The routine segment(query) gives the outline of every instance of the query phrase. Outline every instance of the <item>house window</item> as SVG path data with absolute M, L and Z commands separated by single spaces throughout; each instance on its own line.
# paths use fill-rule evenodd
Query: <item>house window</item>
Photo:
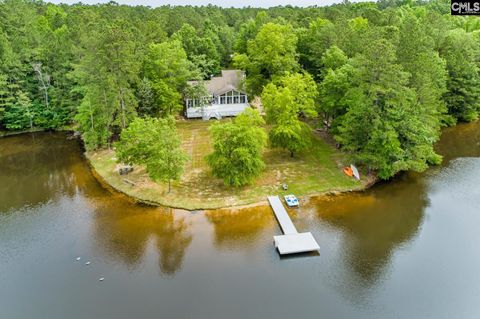
M 187 108 L 191 108 L 192 106 L 192 100 L 188 99 L 187 102 Z
M 237 91 L 233 90 L 220 95 L 215 97 L 214 98 L 213 103 L 218 104 L 232 104 L 247 103 L 247 99 L 246 95 Z

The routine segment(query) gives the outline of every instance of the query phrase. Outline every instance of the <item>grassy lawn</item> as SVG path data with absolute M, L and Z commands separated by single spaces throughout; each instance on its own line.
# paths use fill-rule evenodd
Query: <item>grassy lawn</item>
M 142 167 L 135 167 L 135 171 L 125 176 L 121 176 L 115 171 L 118 166 L 115 160 L 115 153 L 111 150 L 105 150 L 86 154 L 97 172 L 105 181 L 116 189 L 141 200 L 173 207 L 189 209 L 207 209 L 250 204 L 265 201 L 267 195 L 292 193 L 298 196 L 303 196 L 333 191 L 342 191 L 362 188 L 363 184 L 344 175 L 341 169 L 344 160 L 343 155 L 312 132 L 313 143 L 310 149 L 291 158 L 289 152 L 279 149 L 267 148 L 264 154 L 266 169 L 253 185 L 240 188 L 228 187 L 224 185 L 222 180 L 217 179 L 212 176 L 204 157 L 212 151 L 212 143 L 208 128 L 214 121 L 190 120 L 178 122 L 177 126 L 182 139 L 182 145 L 190 158 L 185 167 L 184 174 L 181 180 L 172 184 L 172 191 L 167 194 L 167 185 L 151 181 Z M 289 188 L 286 192 L 281 189 L 282 183 L 287 183 Z M 128 181 L 132 182 L 136 185 L 132 185 Z

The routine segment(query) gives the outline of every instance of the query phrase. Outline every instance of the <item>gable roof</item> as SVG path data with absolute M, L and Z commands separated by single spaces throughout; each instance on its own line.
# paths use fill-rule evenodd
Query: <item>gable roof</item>
M 220 95 L 232 90 L 241 91 L 239 92 L 245 93 L 243 87 L 245 76 L 245 72 L 240 70 L 221 70 L 221 76 L 213 77 L 209 80 L 204 81 L 207 90 L 210 94 L 215 95 Z M 197 83 L 197 81 L 189 81 L 188 84 L 192 85 Z

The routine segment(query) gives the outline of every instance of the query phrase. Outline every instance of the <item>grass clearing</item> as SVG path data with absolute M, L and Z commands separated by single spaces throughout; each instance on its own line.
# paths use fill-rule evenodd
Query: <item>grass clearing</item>
M 172 191 L 168 193 L 168 184 L 152 182 L 144 169 L 136 166 L 133 172 L 125 176 L 120 176 L 117 172 L 119 165 L 116 161 L 114 150 L 103 150 L 86 154 L 97 173 L 108 184 L 120 191 L 141 201 L 173 207 L 192 210 L 199 209 L 210 209 L 251 204 L 264 201 L 267 195 L 292 193 L 299 197 L 328 192 L 353 190 L 363 188 L 366 182 L 359 182 L 344 175 L 341 169 L 345 159 L 342 153 L 338 152 L 316 134 L 312 132 L 313 145 L 306 151 L 291 158 L 289 152 L 281 149 L 266 148 L 263 158 L 266 164 L 266 169 L 253 185 L 238 188 L 225 186 L 222 180 L 213 177 L 204 157 L 211 152 L 213 148 L 208 128 L 214 121 L 190 120 L 177 121 L 177 127 L 182 140 L 182 146 L 190 158 L 185 167 L 184 173 L 180 181 L 172 182 Z M 288 191 L 282 191 L 281 186 L 283 182 L 288 184 Z

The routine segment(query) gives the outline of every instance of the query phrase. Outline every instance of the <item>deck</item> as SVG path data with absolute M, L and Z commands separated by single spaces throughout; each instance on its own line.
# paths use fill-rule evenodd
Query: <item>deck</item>
M 310 232 L 302 233 L 298 233 L 282 203 L 278 196 L 268 196 L 268 200 L 278 222 L 284 235 L 274 236 L 274 242 L 276 247 L 281 255 L 317 251 L 320 249 L 318 244 Z

